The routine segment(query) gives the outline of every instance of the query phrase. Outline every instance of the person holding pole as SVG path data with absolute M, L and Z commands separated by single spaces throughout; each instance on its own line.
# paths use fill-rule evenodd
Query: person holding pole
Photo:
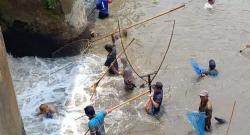
M 152 85 L 153 92 L 152 90 L 151 95 L 153 96 L 150 96 L 150 98 L 146 104 L 146 112 L 152 115 L 157 115 L 160 111 L 161 106 L 163 98 L 163 86 L 161 82 L 156 82 L 156 84 Z
M 114 35 L 112 34 L 111 36 L 113 45 L 109 44 L 106 44 L 104 48 L 105 48 L 105 49 L 108 53 L 106 61 L 104 65 L 108 67 L 110 67 L 111 64 L 114 60 L 115 62 L 109 70 L 109 73 L 112 75 L 119 75 L 121 74 L 118 69 L 118 64 L 116 58 L 117 53 L 116 52 L 116 48 Z
M 91 135 L 105 135 L 104 120 L 105 116 L 109 113 L 111 113 L 112 110 L 110 109 L 101 112 L 95 113 L 94 107 L 92 106 L 88 106 L 84 108 L 85 112 L 85 114 L 89 117 L 89 121 L 88 124 L 89 130 Z
M 205 131 L 209 131 L 208 132 L 211 130 L 211 126 L 212 110 L 212 104 L 210 100 L 208 98 L 208 91 L 204 90 L 202 90 L 199 95 L 200 96 L 200 100 L 201 100 L 199 108 L 199 112 L 205 112 L 206 117 L 205 120 Z

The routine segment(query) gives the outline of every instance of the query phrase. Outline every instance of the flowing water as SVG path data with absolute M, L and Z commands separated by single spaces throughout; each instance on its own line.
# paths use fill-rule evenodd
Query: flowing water
M 114 0 L 110 8 L 111 18 L 104 20 L 96 20 L 93 29 L 102 34 L 110 32 L 117 27 L 117 17 L 119 17 L 122 27 L 129 25 L 150 17 L 186 2 L 185 8 L 176 11 L 167 16 L 162 17 L 129 30 L 129 35 L 125 42 L 126 45 L 133 37 L 137 39 L 132 47 L 128 50 L 128 56 L 136 70 L 141 75 L 156 70 L 167 46 L 170 37 L 173 20 L 174 18 L 176 22 L 174 35 L 172 43 L 166 59 L 158 75 L 154 81 L 162 81 L 164 85 L 164 96 L 162 116 L 157 119 L 146 114 L 144 110 L 145 102 L 148 98 L 147 96 L 140 99 L 114 111 L 105 119 L 106 129 L 107 134 L 116 135 L 127 134 L 139 135 L 143 134 L 148 135 L 195 135 L 196 133 L 188 123 L 185 115 L 187 111 L 197 111 L 199 103 L 199 91 L 206 88 L 209 92 L 210 98 L 213 104 L 213 115 L 219 117 L 223 118 L 229 121 L 234 101 L 237 101 L 236 107 L 230 130 L 230 135 L 246 135 L 249 133 L 250 121 L 249 119 L 250 115 L 249 103 L 250 97 L 249 87 L 250 73 L 250 49 L 241 54 L 238 52 L 250 39 L 250 0 L 220 0 L 216 1 L 212 8 L 205 9 L 206 0 L 145 0 L 141 1 L 135 0 Z M 90 101 L 91 92 L 90 87 L 97 80 L 101 73 L 105 68 L 103 64 L 105 60 L 104 44 L 110 42 L 110 38 L 97 42 L 87 55 L 56 59 L 42 59 L 33 57 L 15 58 L 9 56 L 9 60 L 19 105 L 25 128 L 28 135 L 76 135 L 84 134 L 87 129 L 88 118 L 84 117 L 78 120 L 73 120 L 83 114 L 83 109 L 86 105 L 93 104 L 97 111 L 100 111 L 117 104 L 142 91 L 141 89 L 137 89 L 130 93 L 123 90 L 123 81 L 121 77 L 105 77 L 101 82 L 96 100 L 94 103 Z M 207 67 L 209 58 L 215 59 L 220 74 L 217 78 L 207 78 L 197 82 L 195 74 L 192 69 L 189 60 L 194 56 L 202 66 Z M 38 106 L 42 103 L 49 103 L 55 105 L 59 110 L 54 119 L 48 119 L 38 118 L 34 116 L 38 110 Z M 226 134 L 228 123 L 219 126 L 214 119 L 212 123 L 213 132 L 205 134 L 218 135 Z M 50 73 L 68 64 L 69 66 L 55 73 L 50 75 Z M 144 82 L 138 78 L 137 84 L 139 85 Z M 172 97 L 168 98 L 169 91 Z M 122 50 L 119 46 L 117 50 Z

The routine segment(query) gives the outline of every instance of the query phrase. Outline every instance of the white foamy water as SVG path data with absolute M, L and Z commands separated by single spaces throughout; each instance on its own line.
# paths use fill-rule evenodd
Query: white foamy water
M 84 56 L 79 56 L 67 58 L 55 59 L 43 59 L 34 57 L 14 58 L 10 56 L 8 57 L 12 76 L 17 96 L 19 108 L 23 119 L 24 125 L 27 135 L 44 135 L 48 134 L 53 135 L 60 135 L 64 134 L 69 135 L 82 135 L 87 129 L 87 125 L 88 119 L 85 117 L 76 121 L 74 119 L 84 114 L 83 109 L 85 106 L 91 104 L 90 98 L 91 92 L 90 86 L 96 81 L 100 74 L 104 69 L 103 63 L 105 59 L 95 55 L 86 55 Z M 58 112 L 53 119 L 38 118 L 34 115 L 38 112 L 38 106 L 43 103 L 47 103 L 56 106 Z M 49 74 L 72 62 L 73 63 L 52 75 Z
M 207 9 L 212 9 L 213 7 L 211 4 L 207 3 L 205 3 L 204 8 Z

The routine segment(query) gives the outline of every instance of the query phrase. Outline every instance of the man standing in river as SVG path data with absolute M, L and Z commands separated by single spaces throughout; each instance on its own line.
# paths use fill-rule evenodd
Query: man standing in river
M 153 91 L 152 96 L 150 96 L 150 98 L 147 103 L 146 105 L 146 109 L 147 113 L 154 115 L 158 114 L 160 111 L 161 106 L 163 98 L 163 89 L 162 91 L 163 86 L 161 82 L 156 82 L 156 84 L 152 85 Z
M 97 0 L 96 3 L 96 7 L 99 11 L 99 17 L 100 19 L 104 19 L 108 17 L 109 16 L 108 11 L 108 0 Z
M 127 58 L 124 56 L 120 58 L 121 62 L 123 65 L 123 71 L 121 73 L 122 77 L 123 75 L 124 82 L 124 86 L 125 90 L 132 90 L 136 87 L 135 83 L 135 79 L 133 75 L 133 73 L 131 69 L 128 65 Z
M 118 70 L 118 64 L 116 58 L 117 53 L 116 52 L 116 48 L 114 35 L 112 34 L 111 36 L 113 45 L 110 44 L 106 44 L 104 48 L 105 48 L 105 49 L 108 53 L 106 61 L 104 65 L 108 67 L 110 67 L 111 66 L 111 68 L 109 69 L 109 73 L 112 75 L 118 75 L 120 74 Z M 112 66 L 111 65 L 113 61 L 114 63 Z
M 95 112 L 94 107 L 92 106 L 88 106 L 84 108 L 85 112 L 85 113 L 89 118 L 88 126 L 90 131 L 90 134 L 93 135 L 105 135 L 104 120 L 105 116 L 113 110 L 108 110 L 96 113 Z
M 210 100 L 208 98 L 208 91 L 204 90 L 202 90 L 199 95 L 200 96 L 200 100 L 201 100 L 199 108 L 199 112 L 205 112 L 206 117 L 205 118 L 205 131 L 209 131 L 211 130 L 211 126 L 212 110 L 212 104 Z

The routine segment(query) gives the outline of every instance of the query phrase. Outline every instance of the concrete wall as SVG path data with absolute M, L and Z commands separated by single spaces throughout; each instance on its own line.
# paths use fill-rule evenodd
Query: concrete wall
M 24 135 L 25 133 L 23 127 L 23 126 L 18 107 L 14 89 L 9 69 L 7 60 L 6 55 L 5 47 L 1 29 L 0 27 L 0 135 Z

